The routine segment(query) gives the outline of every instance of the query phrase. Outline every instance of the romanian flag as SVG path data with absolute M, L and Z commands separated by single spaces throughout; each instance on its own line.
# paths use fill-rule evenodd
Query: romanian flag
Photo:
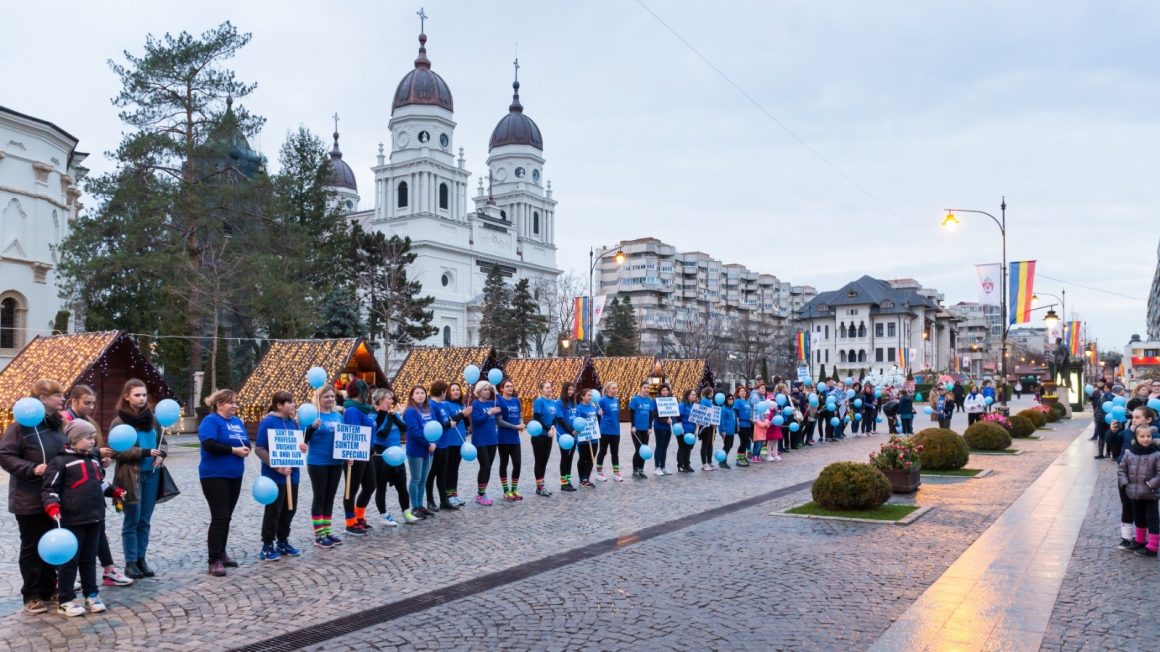
M 1080 333 L 1081 335 L 1081 327 L 1079 321 L 1069 322 L 1068 333 L 1068 337 L 1070 353 L 1073 356 L 1079 356 L 1081 348 Z
M 573 339 L 577 341 L 582 341 L 588 339 L 590 330 L 589 315 L 590 297 L 583 296 L 574 298 L 574 308 Z
M 809 336 L 805 331 L 797 333 L 795 337 L 797 352 L 797 359 L 804 362 L 809 362 Z
M 898 347 L 898 355 L 899 367 L 901 370 L 905 370 L 909 367 L 909 362 L 908 349 L 904 347 Z
M 1014 324 L 1031 322 L 1032 301 L 1036 261 L 1016 261 L 1010 263 L 1009 288 L 1009 323 Z

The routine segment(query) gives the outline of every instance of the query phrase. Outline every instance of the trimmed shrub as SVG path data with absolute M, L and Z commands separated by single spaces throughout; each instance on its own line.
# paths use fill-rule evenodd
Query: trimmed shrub
M 1034 424 L 1037 429 L 1045 427 L 1047 422 L 1044 413 L 1034 409 L 1028 409 L 1020 412 L 1016 415 L 1028 418 Z
M 988 451 L 997 450 L 1003 450 L 1011 446 L 1012 440 L 1010 435 L 1002 427 L 983 422 L 977 422 L 966 429 L 963 438 L 972 449 Z
M 870 464 L 853 462 L 838 462 L 825 466 L 811 487 L 811 495 L 814 501 L 824 508 L 832 511 L 855 510 L 872 510 L 884 504 L 891 495 L 891 484 L 882 472 Z
M 1056 417 L 1056 421 L 1063 420 L 1066 416 L 1066 408 L 1062 405 L 1058 403 L 1053 403 L 1051 407 Z
M 1016 415 L 1010 418 L 1012 429 L 1011 436 L 1018 438 L 1030 437 L 1035 432 L 1036 428 L 1033 422 L 1024 416 Z
M 927 428 L 914 435 L 913 440 L 923 448 L 920 454 L 921 468 L 929 470 L 945 470 L 960 469 L 967 464 L 969 457 L 969 448 L 966 441 L 952 430 L 937 428 Z

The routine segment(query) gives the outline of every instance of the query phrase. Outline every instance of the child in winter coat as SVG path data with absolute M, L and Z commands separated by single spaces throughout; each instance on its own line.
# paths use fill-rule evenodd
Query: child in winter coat
M 77 552 L 72 559 L 60 567 L 58 588 L 59 600 L 58 613 L 70 617 L 81 616 L 87 611 L 91 613 L 105 612 L 106 608 L 99 596 L 96 568 L 97 549 L 104 526 L 104 490 L 102 486 L 102 468 L 96 453 L 96 429 L 89 421 L 77 419 L 66 424 L 65 432 L 68 442 L 62 452 L 48 462 L 44 477 L 42 497 L 46 514 L 75 535 L 78 545 Z M 79 565 L 84 599 L 83 605 L 76 599 L 75 582 Z
M 769 412 L 758 412 L 755 410 L 753 416 L 754 432 L 751 455 L 751 462 L 760 462 L 764 461 L 761 455 L 762 449 L 766 442 L 767 438 L 767 434 L 771 424 Z
M 1130 548 L 1140 555 L 1156 557 L 1160 541 L 1160 516 L 1156 491 L 1160 486 L 1160 448 L 1153 443 L 1153 433 L 1151 425 L 1138 425 L 1133 442 L 1119 463 L 1118 480 L 1131 502 L 1135 528 L 1134 545 Z

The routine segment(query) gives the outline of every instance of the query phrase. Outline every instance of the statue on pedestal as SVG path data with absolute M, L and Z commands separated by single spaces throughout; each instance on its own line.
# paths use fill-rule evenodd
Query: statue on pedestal
M 1070 387 L 1068 375 L 1068 371 L 1070 366 L 1070 353 L 1069 346 L 1063 342 L 1063 338 L 1056 338 L 1056 347 L 1049 361 L 1051 380 L 1062 386 Z

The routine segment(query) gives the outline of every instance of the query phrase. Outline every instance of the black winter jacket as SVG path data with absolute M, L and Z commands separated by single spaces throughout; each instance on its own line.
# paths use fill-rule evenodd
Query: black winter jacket
M 82 525 L 101 522 L 105 515 L 105 504 L 101 479 L 102 468 L 97 457 L 90 452 L 80 452 L 67 447 L 49 462 L 44 478 L 42 497 L 47 513 L 51 505 L 59 505 L 62 525 Z
M 33 472 L 39 464 L 48 462 L 62 451 L 67 441 L 60 427 L 53 427 L 46 421 L 31 429 L 16 423 L 11 424 L 0 440 L 0 466 L 9 474 L 8 511 L 17 515 L 43 515 L 42 489 L 43 476 L 38 476 Z

